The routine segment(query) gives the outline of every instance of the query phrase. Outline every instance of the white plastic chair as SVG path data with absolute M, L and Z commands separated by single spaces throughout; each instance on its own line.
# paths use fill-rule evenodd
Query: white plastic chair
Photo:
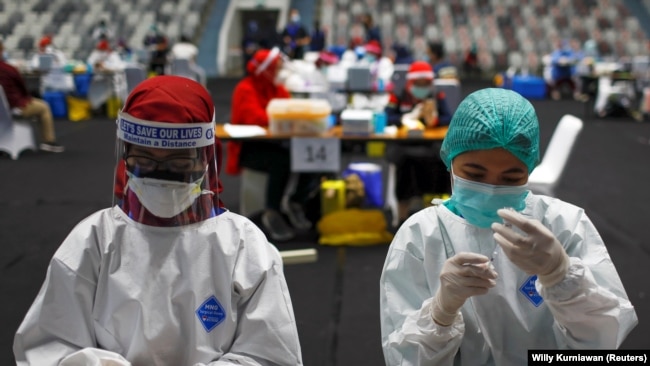
M 553 196 L 555 188 L 560 179 L 578 136 L 583 128 L 583 121 L 575 116 L 567 114 L 562 117 L 554 132 L 541 162 L 533 171 L 530 175 L 528 181 L 530 190 L 536 193 Z
M 0 151 L 8 152 L 13 160 L 17 160 L 20 153 L 25 150 L 29 149 L 37 152 L 37 147 L 33 131 L 33 127 L 28 121 L 14 120 L 10 107 L 3 88 L 0 85 Z
M 173 75 L 181 76 L 196 80 L 196 78 L 190 66 L 190 60 L 186 59 L 172 59 L 170 66 L 171 68 L 170 73 Z
M 126 82 L 126 90 L 128 96 L 131 92 L 139 83 L 143 81 L 147 78 L 146 71 L 144 66 L 138 65 L 127 65 L 124 70 Z

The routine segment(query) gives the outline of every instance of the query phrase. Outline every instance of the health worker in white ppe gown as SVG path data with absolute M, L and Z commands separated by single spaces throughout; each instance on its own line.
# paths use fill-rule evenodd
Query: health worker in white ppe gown
M 639 321 L 601 237 L 583 209 L 551 197 L 533 194 L 527 188 L 528 177 L 539 161 L 539 124 L 533 106 L 516 92 L 493 87 L 473 92 L 460 104 L 453 117 L 441 148 L 441 158 L 450 170 L 452 181 L 452 197 L 415 213 L 399 228 L 389 249 L 380 280 L 380 298 L 382 344 L 387 365 L 485 365 L 518 366 L 527 364 L 527 350 L 532 349 L 616 349 Z
M 214 135 L 214 108 L 212 99 L 203 86 L 187 78 L 175 76 L 157 76 L 140 83 L 128 97 L 117 121 L 117 162 L 115 182 L 116 205 L 97 212 L 78 223 L 51 259 L 44 284 L 15 335 L 13 350 L 18 365 L 109 365 L 113 366 L 132 365 L 303 365 L 296 324 L 279 253 L 251 221 L 222 207 L 219 200 L 220 184 L 218 177 L 221 147 Z

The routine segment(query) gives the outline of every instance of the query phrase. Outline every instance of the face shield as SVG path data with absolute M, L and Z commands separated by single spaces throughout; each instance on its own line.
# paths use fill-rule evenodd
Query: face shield
M 190 224 L 218 215 L 219 205 L 218 157 L 214 134 L 214 121 L 183 123 L 157 122 L 140 119 L 122 111 L 117 118 L 116 168 L 114 204 L 118 205 L 131 219 L 144 224 L 158 226 L 176 226 Z
M 290 59 L 277 47 L 275 47 L 270 50 L 259 51 L 262 58 L 259 60 L 253 58 L 251 65 L 254 71 L 254 76 L 261 77 L 271 82 L 275 85 L 283 85 L 289 76 L 290 76 L 297 71 L 293 66 Z

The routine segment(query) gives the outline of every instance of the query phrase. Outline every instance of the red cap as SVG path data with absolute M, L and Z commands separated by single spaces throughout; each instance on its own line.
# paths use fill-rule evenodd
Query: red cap
M 414 61 L 410 66 L 407 72 L 406 76 L 407 80 L 420 79 L 433 79 L 435 75 L 431 66 L 428 62 L 422 61 Z
M 381 45 L 378 41 L 374 40 L 370 40 L 364 47 L 367 53 L 371 53 L 379 56 L 380 55 L 382 54 L 382 49 Z
M 337 55 L 331 52 L 323 51 L 324 52 L 320 52 L 319 56 L 316 62 L 317 65 L 331 65 L 336 64 L 339 60 Z
M 110 50 L 110 45 L 108 41 L 106 40 L 102 40 L 97 43 L 96 48 L 97 50 L 106 51 Z
M 203 123 L 212 121 L 214 117 L 214 105 L 211 97 L 205 88 L 197 82 L 187 78 L 169 75 L 150 78 L 137 85 L 129 95 L 122 110 L 134 117 L 145 120 L 159 122 L 186 123 L 199 122 Z
M 42 49 L 46 47 L 52 43 L 52 37 L 48 35 L 46 35 L 41 38 L 39 42 L 39 48 Z

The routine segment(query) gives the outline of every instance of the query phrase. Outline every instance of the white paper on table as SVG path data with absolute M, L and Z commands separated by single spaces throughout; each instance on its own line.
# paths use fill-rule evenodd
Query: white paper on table
M 235 125 L 227 123 L 224 125 L 224 129 L 230 137 L 237 138 L 245 137 L 264 136 L 268 133 L 263 127 L 255 125 Z

